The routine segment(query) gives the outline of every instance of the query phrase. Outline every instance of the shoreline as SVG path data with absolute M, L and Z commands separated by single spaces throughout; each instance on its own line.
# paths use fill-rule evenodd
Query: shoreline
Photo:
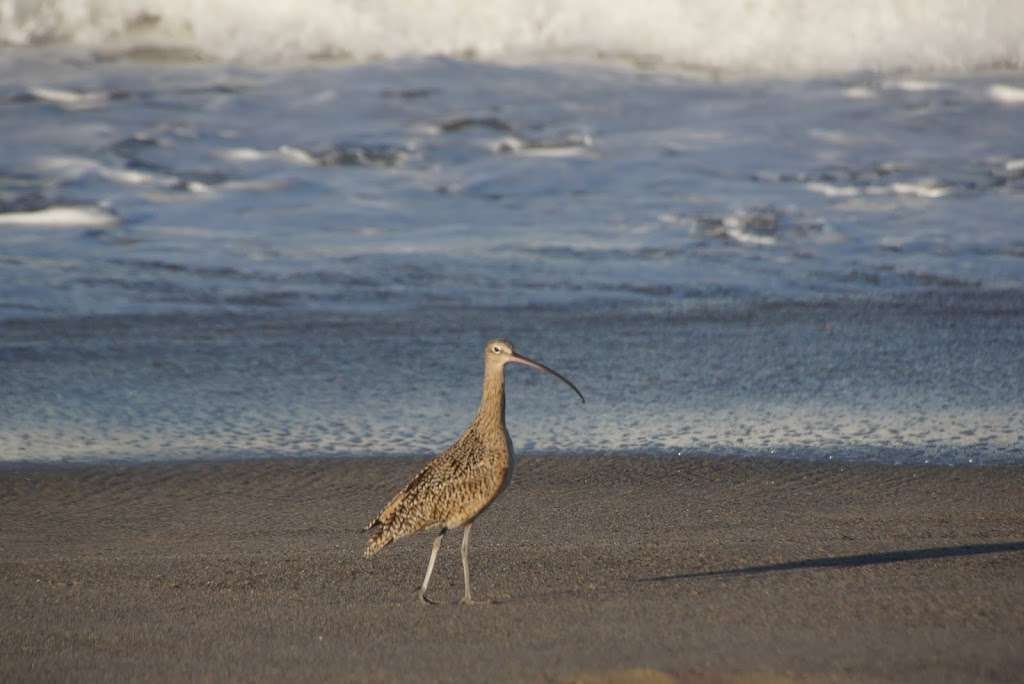
M 0 670 L 8 679 L 339 679 L 345 681 L 501 680 L 508 681 L 769 681 L 1001 681 L 1020 672 L 1019 638 L 1024 618 L 1016 608 L 1024 599 L 1024 467 L 962 467 L 800 462 L 762 459 L 559 455 L 523 457 L 506 492 L 475 526 L 471 554 L 475 594 L 495 605 L 455 606 L 461 584 L 457 541 L 445 541 L 430 593 L 445 605 L 422 608 L 412 595 L 428 558 L 429 534 L 399 541 L 368 562 L 360 557 L 365 538 L 358 530 L 425 459 L 283 459 L 0 469 L 0 578 L 9 594 Z
M 516 448 L 515 460 L 579 459 L 644 460 L 664 461 L 691 460 L 714 462 L 776 463 L 832 467 L 872 467 L 901 469 L 942 470 L 1004 469 L 1013 471 L 1024 467 L 1024 463 L 998 461 L 990 462 L 901 461 L 883 460 L 872 456 L 846 455 L 827 457 L 801 455 L 813 449 L 771 448 L 739 450 L 733 448 L 727 453 L 713 453 L 697 447 L 658 450 L 646 449 L 602 450 L 595 453 L 587 450 L 547 450 L 522 453 Z M 353 462 L 411 463 L 423 465 L 444 449 L 440 448 L 433 454 L 354 453 L 338 452 L 299 455 L 258 452 L 229 453 L 201 456 L 189 456 L 166 459 L 160 457 L 142 458 L 121 456 L 104 459 L 80 459 L 0 460 L 0 476 L 7 474 L 81 471 L 213 467 L 231 464 L 258 466 L 271 463 L 322 464 Z M 913 455 L 921 450 L 909 448 L 888 450 L 893 453 L 902 452 Z
M 1020 463 L 1024 449 L 1024 365 L 1017 351 L 1024 342 L 1021 294 L 985 295 L 959 293 L 881 303 L 844 301 L 718 310 L 711 308 L 647 311 L 441 309 L 390 316 L 353 317 L 291 312 L 211 319 L 203 316 L 88 318 L 4 325 L 0 347 L 7 383 L 0 404 L 6 429 L 0 429 L 0 459 L 36 461 L 59 459 L 192 460 L 205 457 L 405 454 L 427 456 L 456 438 L 475 411 L 479 397 L 479 347 L 498 333 L 573 380 L 589 399 L 585 407 L 573 405 L 562 391 L 527 373 L 509 372 L 509 430 L 520 452 L 708 453 L 795 458 L 956 463 Z M 412 358 L 408 352 L 408 330 L 418 330 L 422 346 Z M 670 352 L 650 340 L 672 340 Z

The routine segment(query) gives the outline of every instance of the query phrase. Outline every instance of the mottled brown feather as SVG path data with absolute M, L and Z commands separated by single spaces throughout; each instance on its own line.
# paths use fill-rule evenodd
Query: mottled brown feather
M 436 527 L 455 528 L 470 522 L 492 502 L 502 490 L 509 470 L 510 456 L 507 435 L 503 425 L 496 431 L 475 420 L 452 446 L 429 463 L 391 500 L 368 527 L 375 529 L 364 554 L 367 558 L 391 542 L 419 531 Z

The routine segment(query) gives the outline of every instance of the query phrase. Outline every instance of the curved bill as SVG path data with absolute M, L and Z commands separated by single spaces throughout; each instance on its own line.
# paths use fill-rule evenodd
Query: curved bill
M 542 364 L 517 353 L 513 352 L 509 357 L 508 361 L 535 368 L 548 373 L 556 377 L 568 385 L 580 398 L 583 403 L 585 403 L 585 398 L 575 385 L 562 375 Z

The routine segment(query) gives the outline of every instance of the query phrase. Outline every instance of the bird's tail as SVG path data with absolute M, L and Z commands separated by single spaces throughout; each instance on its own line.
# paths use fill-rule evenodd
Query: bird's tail
M 373 533 L 369 540 L 366 548 L 364 552 L 364 558 L 369 558 L 375 554 L 394 539 L 393 535 L 387 533 L 387 529 L 383 526 L 379 526 Z M 366 529 L 372 528 L 372 525 Z

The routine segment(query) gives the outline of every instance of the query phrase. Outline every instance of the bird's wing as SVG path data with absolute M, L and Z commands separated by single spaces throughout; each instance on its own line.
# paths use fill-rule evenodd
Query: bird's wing
M 403 501 L 410 497 L 414 497 L 415 493 L 424 489 L 425 482 L 432 479 L 431 475 L 437 469 L 439 461 L 447 455 L 447 451 L 434 458 L 404 487 L 397 493 L 373 520 L 367 526 L 364 530 L 369 530 L 378 525 L 388 525 L 394 519 L 396 512 Z
M 486 448 L 474 430 L 468 430 L 450 448 L 433 459 L 400 491 L 391 500 L 368 526 L 367 530 L 377 525 L 388 526 L 395 522 L 396 517 L 415 520 L 419 529 L 441 522 L 450 497 L 445 494 L 457 492 L 485 475 L 482 471 L 485 463 Z

